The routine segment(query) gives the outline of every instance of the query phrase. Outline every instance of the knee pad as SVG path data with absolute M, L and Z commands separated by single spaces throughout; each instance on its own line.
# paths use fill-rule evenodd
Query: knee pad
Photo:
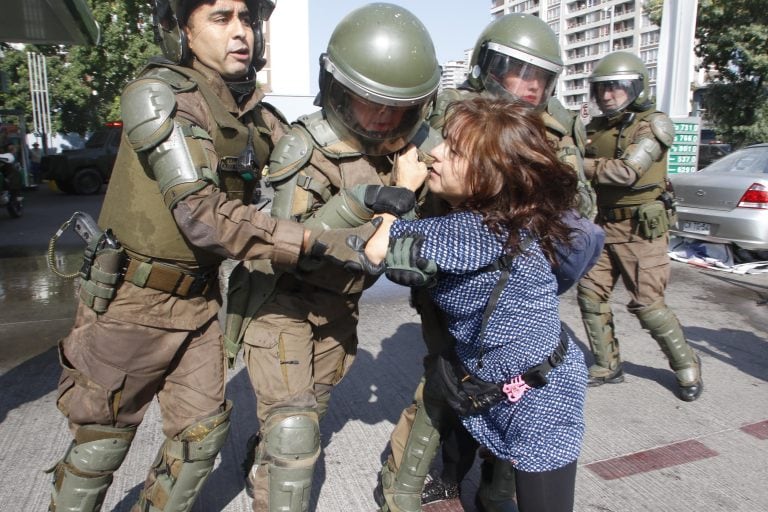
M 190 511 L 203 484 L 213 468 L 217 456 L 227 437 L 230 427 L 231 402 L 227 401 L 223 412 L 200 421 L 190 426 L 172 439 L 166 439 L 157 456 L 148 480 L 149 484 L 143 490 L 139 498 L 139 509 L 150 512 L 185 512 Z
M 53 473 L 54 488 L 52 492 L 50 510 L 70 511 L 75 510 L 87 512 L 100 510 L 104 497 L 111 482 L 113 473 L 119 468 L 127 454 L 136 431 L 135 427 L 119 428 L 97 425 L 86 425 L 78 429 L 75 439 L 62 459 L 52 468 L 46 472 Z
M 264 423 L 259 438 L 254 469 L 248 474 L 253 490 L 254 509 L 265 510 L 279 510 L 289 512 L 306 512 L 308 509 L 315 463 L 319 456 L 321 447 L 318 414 L 314 409 L 292 408 L 278 409 L 268 416 Z
M 577 285 L 577 301 L 582 314 L 589 313 L 599 315 L 611 312 L 610 305 L 604 298 L 599 296 L 595 291 L 581 285 Z

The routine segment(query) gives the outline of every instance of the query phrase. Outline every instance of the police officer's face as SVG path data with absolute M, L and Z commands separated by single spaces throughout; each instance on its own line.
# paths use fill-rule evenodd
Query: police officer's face
M 403 110 L 372 103 L 361 99 L 355 96 L 351 96 L 350 107 L 357 123 L 368 132 L 387 133 L 398 127 L 403 117 Z
M 213 4 L 201 3 L 191 14 L 184 30 L 191 50 L 199 61 L 218 72 L 224 79 L 239 79 L 247 74 L 252 60 L 254 47 L 254 37 L 251 18 L 245 0 L 216 0 Z
M 532 67 L 528 67 L 522 74 L 517 70 L 510 71 L 503 76 L 502 81 L 502 86 L 512 95 L 534 106 L 538 106 L 542 101 L 548 81 L 550 75 L 539 69 Z
M 626 88 L 615 82 L 607 81 L 608 82 L 598 84 L 597 91 L 597 100 L 600 107 L 605 111 L 610 111 L 608 112 L 619 110 L 625 106 L 629 100 L 629 94 Z

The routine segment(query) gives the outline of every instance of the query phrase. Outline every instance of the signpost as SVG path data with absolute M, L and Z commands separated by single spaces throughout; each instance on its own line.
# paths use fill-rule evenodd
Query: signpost
M 673 144 L 667 154 L 668 174 L 695 172 L 697 170 L 698 152 L 700 137 L 700 118 L 696 117 L 689 117 L 685 118 L 672 118 L 675 129 L 675 135 Z

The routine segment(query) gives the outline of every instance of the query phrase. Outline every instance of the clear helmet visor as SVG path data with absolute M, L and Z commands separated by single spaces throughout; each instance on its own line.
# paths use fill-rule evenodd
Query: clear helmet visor
M 375 156 L 391 154 L 405 147 L 421 125 L 426 115 L 433 96 L 426 97 L 420 102 L 401 105 L 384 104 L 362 96 L 355 93 L 335 80 L 331 80 L 328 91 L 324 96 L 323 105 L 328 121 L 340 139 L 363 154 Z
M 593 117 L 608 117 L 624 110 L 634 102 L 643 91 L 643 82 L 642 77 L 632 78 L 614 78 L 606 77 L 599 80 L 595 80 L 590 83 L 590 115 Z
M 545 63 L 552 69 L 548 69 L 540 65 L 497 52 L 489 50 L 483 63 L 481 72 L 483 85 L 488 92 L 497 97 L 523 101 L 535 108 L 545 105 L 555 89 L 560 68 L 549 63 Z

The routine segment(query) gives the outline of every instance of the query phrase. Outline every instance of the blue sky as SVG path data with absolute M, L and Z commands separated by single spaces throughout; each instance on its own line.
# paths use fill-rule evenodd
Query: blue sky
M 464 50 L 472 47 L 483 28 L 491 21 L 490 12 L 491 2 L 487 0 L 401 0 L 391 2 L 408 9 L 422 21 L 429 31 L 434 43 L 439 63 L 462 58 Z M 371 2 L 362 0 L 309 0 L 310 62 L 316 64 L 318 57 L 325 49 L 333 29 L 344 16 L 353 10 Z M 312 68 L 311 80 L 314 92 L 317 90 L 317 65 Z

